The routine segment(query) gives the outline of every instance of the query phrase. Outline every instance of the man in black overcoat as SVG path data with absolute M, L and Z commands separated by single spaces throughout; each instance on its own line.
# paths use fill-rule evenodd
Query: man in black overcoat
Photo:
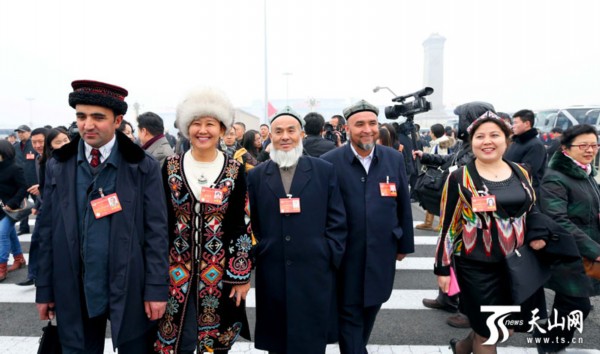
M 379 309 L 391 296 L 396 268 L 396 261 L 400 261 L 408 254 L 414 252 L 413 224 L 406 171 L 402 154 L 391 148 L 375 144 L 378 137 L 378 108 L 365 101 L 361 101 L 343 111 L 347 122 L 348 144 L 325 154 L 321 157 L 335 166 L 348 219 L 348 237 L 339 277 L 339 333 L 340 349 L 342 353 L 362 354 L 366 352 L 366 347 Z
M 120 353 L 144 353 L 148 352 L 147 337 L 153 321 L 161 317 L 165 312 L 169 281 L 168 270 L 168 242 L 166 200 L 158 163 L 125 135 L 117 130 L 127 109 L 125 89 L 104 83 L 83 80 L 72 82 L 73 91 L 69 96 L 69 103 L 76 111 L 77 126 L 80 136 L 56 151 L 47 166 L 39 224 L 39 244 L 36 301 L 40 319 L 57 318 L 61 346 L 64 354 L 103 353 L 107 320 L 110 320 L 112 343 Z
M 248 184 L 253 232 L 258 242 L 255 247 L 256 321 L 255 342 L 256 348 L 279 354 L 325 353 L 329 330 L 335 326 L 335 274 L 341 263 L 347 235 L 346 216 L 334 167 L 326 161 L 303 155 L 302 136 L 302 118 L 287 106 L 271 118 L 271 159 L 257 166 L 248 173 Z

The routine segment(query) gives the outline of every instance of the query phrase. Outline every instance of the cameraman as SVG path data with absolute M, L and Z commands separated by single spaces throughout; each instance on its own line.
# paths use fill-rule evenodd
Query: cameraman
M 334 115 L 330 120 L 330 125 L 332 126 L 333 130 L 332 129 L 333 134 L 339 134 L 340 136 L 340 140 L 341 144 L 345 143 L 347 139 L 346 138 L 345 126 L 346 122 L 344 117 L 340 115 Z M 336 140 L 332 140 L 339 146 L 341 145 L 337 144 Z
M 325 123 L 324 117 L 320 114 L 315 112 L 310 112 L 304 118 L 305 123 L 304 130 L 307 135 L 303 142 L 304 150 L 305 154 L 314 157 L 319 157 L 323 154 L 341 145 L 341 135 L 332 133 L 338 143 L 335 143 L 329 139 L 325 139 L 322 135 L 324 131 Z

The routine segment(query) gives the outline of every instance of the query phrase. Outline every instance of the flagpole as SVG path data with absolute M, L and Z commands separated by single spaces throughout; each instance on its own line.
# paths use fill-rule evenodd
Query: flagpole
M 263 0 L 264 20 L 264 112 L 263 123 L 268 125 L 268 107 L 269 103 L 268 96 L 268 67 L 267 62 L 268 64 L 267 47 L 267 0 Z

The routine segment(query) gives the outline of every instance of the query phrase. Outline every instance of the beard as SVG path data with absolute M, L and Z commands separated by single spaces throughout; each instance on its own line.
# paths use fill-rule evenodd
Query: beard
M 299 141 L 298 145 L 294 148 L 292 150 L 286 151 L 276 149 L 273 145 L 271 148 L 270 155 L 270 159 L 274 162 L 281 168 L 288 168 L 296 165 L 303 152 L 303 146 L 302 141 Z
M 361 142 L 356 143 L 356 147 L 357 145 L 361 150 L 366 151 L 371 151 L 375 146 L 375 141 L 374 141 L 371 143 L 365 144 Z M 352 136 L 349 132 L 348 135 L 348 140 L 351 140 Z
M 356 145 L 357 146 L 362 150 L 365 151 L 371 151 L 375 146 L 375 139 L 373 142 L 368 144 L 364 144 L 359 141 Z M 348 139 L 349 141 L 352 140 L 352 134 L 348 133 Z
M 358 143 L 357 146 L 361 149 L 365 151 L 369 151 L 373 149 L 375 147 L 375 143 L 364 144 L 362 143 Z

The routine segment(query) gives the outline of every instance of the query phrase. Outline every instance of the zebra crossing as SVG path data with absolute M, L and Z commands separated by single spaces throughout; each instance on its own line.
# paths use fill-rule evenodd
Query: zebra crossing
M 435 233 L 415 229 L 415 252 L 397 264 L 394 289 L 390 298 L 382 307 L 371 336 L 369 353 L 451 353 L 447 343 L 452 337 L 463 338 L 470 330 L 449 327 L 445 321 L 450 314 L 442 311 L 428 309 L 422 305 L 422 298 L 434 298 L 438 295 L 436 279 L 432 272 L 433 258 L 437 238 Z M 38 340 L 45 322 L 39 321 L 35 307 L 35 288 L 15 285 L 27 277 L 27 268 L 9 273 L 9 277 L 0 285 L 0 353 L 13 353 L 24 354 L 37 352 Z M 572 345 L 566 352 L 574 354 L 600 354 L 600 301 L 594 298 L 592 302 L 597 308 L 585 322 L 584 332 L 580 335 L 584 343 Z M 527 335 L 517 334 L 504 343 L 499 345 L 498 353 L 536 354 L 535 345 L 527 343 Z M 252 342 L 238 341 L 230 352 L 256 354 L 265 352 L 254 349 Z M 247 301 L 248 316 L 252 327 L 255 317 L 255 306 L 254 289 L 250 289 Z M 21 235 L 20 240 L 27 260 L 31 235 Z M 414 220 L 421 220 L 425 217 L 423 211 L 413 204 Z M 327 353 L 339 353 L 338 345 L 328 345 Z M 112 344 L 108 338 L 104 353 L 112 353 Z M 415 221 L 415 225 L 421 221 Z

